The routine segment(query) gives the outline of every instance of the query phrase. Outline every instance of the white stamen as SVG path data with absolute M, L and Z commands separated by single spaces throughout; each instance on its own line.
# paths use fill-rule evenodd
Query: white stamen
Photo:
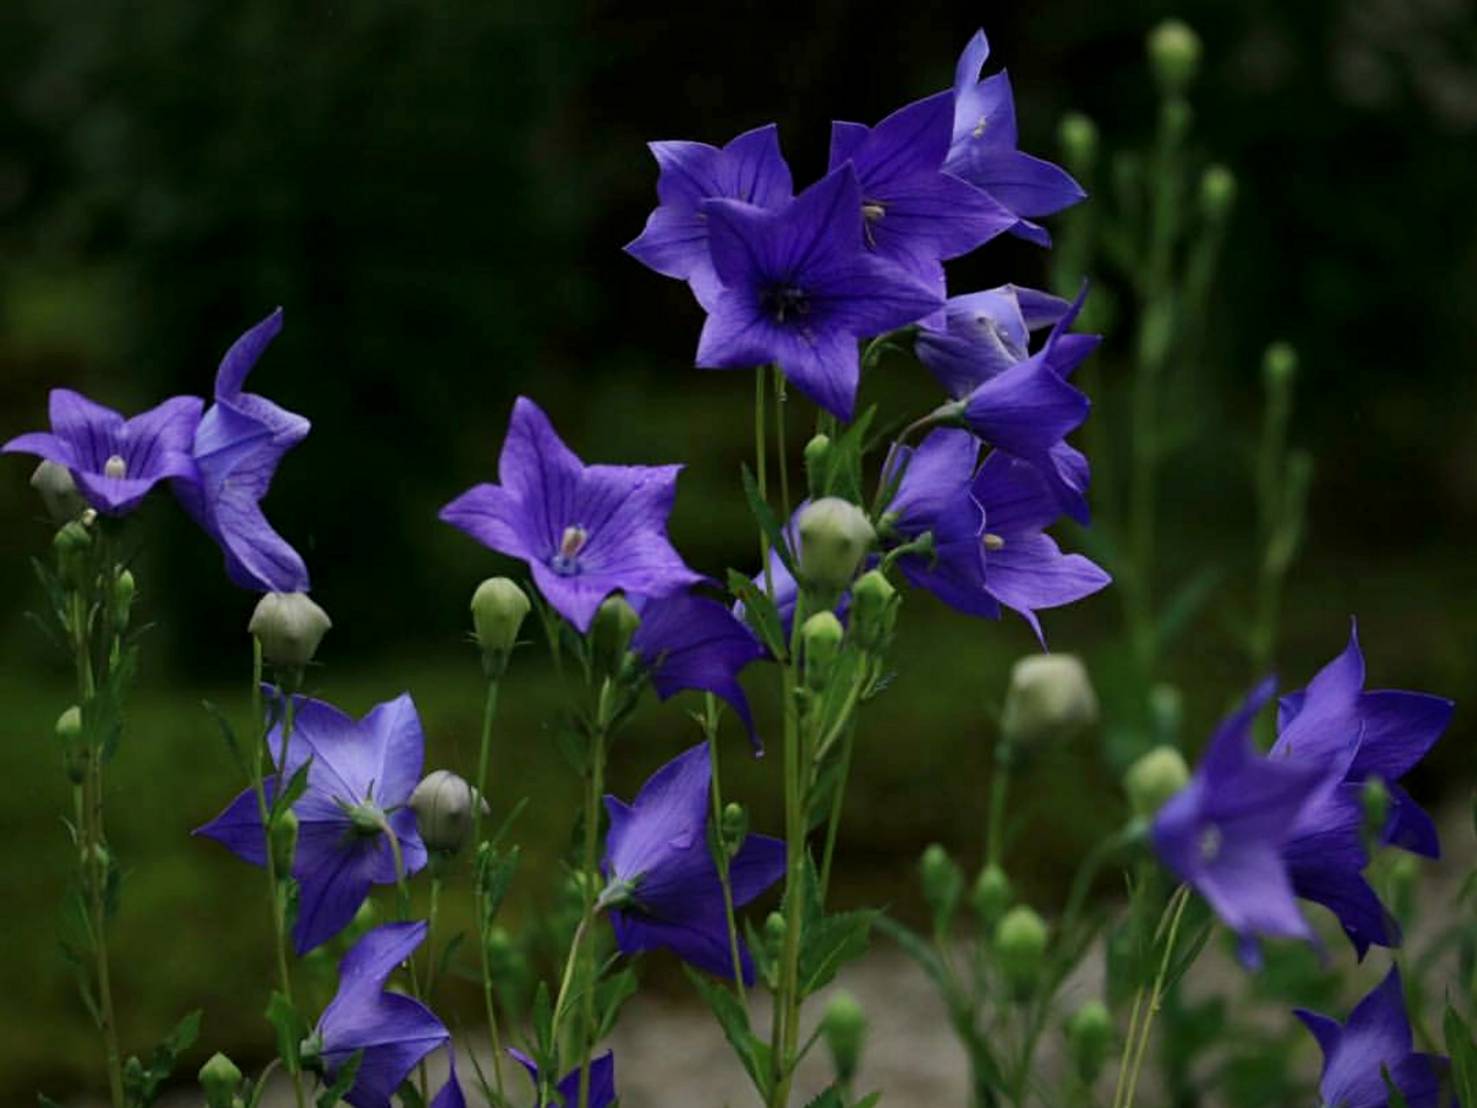
M 997 551 L 1003 549 L 1005 545 L 1005 541 L 1001 536 L 991 533 L 986 533 L 983 538 L 983 542 L 984 548 L 988 551 Z
M 127 462 L 121 455 L 113 454 L 105 461 L 104 470 L 105 476 L 115 479 L 123 479 L 127 473 Z

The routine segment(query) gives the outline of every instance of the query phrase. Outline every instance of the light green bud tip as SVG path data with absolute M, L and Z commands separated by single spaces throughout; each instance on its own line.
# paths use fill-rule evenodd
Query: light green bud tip
M 1064 116 L 1060 122 L 1058 132 L 1058 140 L 1068 167 L 1080 175 L 1092 166 L 1096 159 L 1099 139 L 1097 127 L 1091 118 L 1081 113 L 1072 112 Z
M 835 497 L 824 497 L 809 504 L 800 514 L 798 521 L 800 544 L 800 569 L 807 585 L 830 592 L 839 592 L 849 585 L 867 552 L 877 539 L 874 530 L 862 509 L 848 501 Z
M 736 853 L 747 836 L 749 827 L 749 819 L 747 811 L 742 805 L 735 802 L 730 802 L 725 805 L 722 814 L 720 824 L 722 838 L 731 852 Z
M 855 998 L 849 992 L 839 991 L 829 1000 L 822 1018 L 822 1028 L 838 1078 L 847 1082 L 855 1075 L 860 1059 L 867 1028 L 865 1013 Z
M 1366 779 L 1362 786 L 1361 797 L 1363 806 L 1365 826 L 1369 833 L 1378 834 L 1383 831 L 1387 821 L 1390 805 L 1390 792 L 1383 779 L 1376 775 Z
M 1236 197 L 1237 187 L 1236 178 L 1230 169 L 1223 165 L 1216 164 L 1208 167 L 1203 173 L 1200 183 L 1200 201 L 1203 214 L 1210 219 L 1217 220 L 1224 217 L 1233 205 Z
M 439 768 L 423 778 L 412 792 L 408 805 L 415 814 L 421 838 L 429 850 L 455 855 L 463 848 L 471 832 L 474 819 L 474 804 L 478 802 L 475 789 L 459 775 Z M 484 814 L 490 811 L 485 801 L 481 800 L 481 809 Z
M 32 474 L 30 483 L 42 500 L 51 518 L 58 524 L 63 524 L 75 519 L 86 509 L 86 504 L 78 491 L 69 469 L 52 461 L 43 460 Z
M 300 669 L 311 661 L 332 622 L 326 612 L 306 594 L 300 593 L 268 593 L 260 599 L 247 630 L 261 642 L 263 657 L 275 666 Z
M 1051 738 L 1069 736 L 1093 724 L 1098 719 L 1098 702 L 1085 668 L 1078 658 L 1069 654 L 1043 654 L 1023 657 L 1013 667 L 1002 719 L 1002 730 L 1011 743 L 1028 744 Z
M 998 864 L 992 863 L 984 868 L 978 875 L 971 893 L 971 905 L 981 920 L 987 924 L 994 925 L 1009 907 L 1014 894 L 1008 876 Z
M 1066 1030 L 1070 1053 L 1082 1079 L 1090 1084 L 1101 1070 L 1112 1044 L 1113 1030 L 1111 1016 L 1106 1006 L 1100 1000 L 1088 1000 L 1067 1021 Z
M 53 548 L 56 559 L 59 578 L 64 587 L 72 592 L 81 588 L 87 576 L 88 553 L 92 544 L 92 534 L 82 522 L 75 520 L 60 528 L 53 539 Z
M 640 617 L 623 595 L 615 594 L 603 601 L 596 613 L 591 630 L 591 644 L 596 661 L 603 671 L 612 676 L 619 673 L 631 640 L 640 624 Z
M 68 745 L 75 743 L 82 738 L 83 722 L 81 711 L 78 706 L 74 705 L 65 710 L 58 718 L 55 725 L 55 733 L 58 738 Z
M 809 440 L 804 451 L 804 461 L 812 495 L 818 495 L 822 490 L 822 481 L 831 455 L 832 441 L 828 435 L 818 433 Z
M 920 881 L 925 899 L 935 911 L 946 911 L 956 902 L 963 884 L 963 875 L 942 844 L 933 843 L 926 848 L 920 858 L 919 865 Z
M 896 616 L 896 589 L 880 570 L 873 569 L 862 575 L 852 589 L 852 620 L 860 643 L 866 649 L 872 649 L 884 643 L 892 631 Z
M 531 607 L 528 597 L 516 583 L 505 577 L 494 577 L 483 581 L 474 592 L 470 605 L 476 638 L 485 656 L 505 659 L 514 647 L 519 630 Z
M 1167 801 L 1182 790 L 1188 783 L 1190 774 L 1183 755 L 1173 747 L 1159 746 L 1140 757 L 1126 772 L 1124 786 L 1134 814 L 1141 819 L 1151 819 Z
M 198 1070 L 198 1081 L 205 1094 L 207 1103 L 212 1108 L 225 1108 L 231 1104 L 243 1080 L 242 1072 L 225 1054 L 217 1052 Z
M 772 950 L 778 950 L 783 942 L 786 932 L 786 922 L 783 915 L 777 911 L 773 911 L 766 917 L 765 926 L 765 937 Z
M 1268 389 L 1280 389 L 1285 387 L 1294 379 L 1298 365 L 1298 359 L 1294 348 L 1286 342 L 1274 342 L 1267 347 L 1263 357 L 1263 375 Z
M 840 651 L 844 630 L 838 618 L 831 611 L 823 611 L 809 617 L 802 626 L 801 634 L 806 680 L 810 688 L 817 690 L 824 688 Z
M 1199 37 L 1189 25 L 1178 19 L 1169 19 L 1162 22 L 1151 31 L 1148 38 L 1148 54 L 1157 79 L 1166 91 L 1182 92 L 1194 78 L 1198 69 L 1202 49 Z
M 995 942 L 1002 967 L 1015 982 L 1023 984 L 1033 981 L 1040 969 L 1048 938 L 1047 926 L 1038 913 L 1028 906 L 1020 905 L 1009 910 L 996 927 Z
M 118 575 L 114 584 L 113 607 L 113 618 L 118 628 L 126 628 L 129 624 L 133 602 L 136 595 L 136 581 L 131 571 L 124 569 Z

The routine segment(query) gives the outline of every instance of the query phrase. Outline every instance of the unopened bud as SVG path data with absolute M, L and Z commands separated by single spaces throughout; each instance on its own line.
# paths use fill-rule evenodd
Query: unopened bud
M 1147 44 L 1149 59 L 1162 90 L 1168 93 L 1182 93 L 1195 77 L 1199 64 L 1201 52 L 1201 42 L 1195 31 L 1180 19 L 1166 19 L 1149 33 Z
M 1113 1028 L 1110 1012 L 1102 1002 L 1094 999 L 1086 1002 L 1068 1019 L 1066 1029 L 1069 1051 L 1078 1074 L 1084 1083 L 1091 1085 L 1099 1074 L 1112 1044 Z
M 843 1083 L 849 1082 L 855 1076 L 860 1060 L 867 1029 L 865 1013 L 854 997 L 845 991 L 840 991 L 831 998 L 822 1017 L 822 1030 L 833 1061 L 836 1077 Z
M 1048 934 L 1046 924 L 1030 906 L 1021 905 L 1011 909 L 1000 921 L 996 928 L 995 941 L 1001 967 L 1018 999 L 1028 996 L 1039 978 L 1047 943 Z
M 1219 222 L 1228 215 L 1236 200 L 1237 184 L 1233 171 L 1223 165 L 1215 164 L 1208 167 L 1201 176 L 1199 198 L 1202 215 L 1209 221 Z
M 933 843 L 928 846 L 920 857 L 919 866 L 920 882 L 925 900 L 934 912 L 936 925 L 940 927 L 946 926 L 957 905 L 963 889 L 963 873 L 941 844 Z
M 1013 667 L 1002 719 L 1003 734 L 1011 744 L 1026 745 L 1052 738 L 1067 737 L 1093 724 L 1099 715 L 1097 699 L 1084 666 L 1078 658 L 1069 654 L 1043 654 L 1023 657 Z
M 1274 342 L 1267 347 L 1263 357 L 1263 375 L 1267 390 L 1275 392 L 1286 388 L 1295 376 L 1298 364 L 1296 352 L 1292 346 L 1284 342 Z
M 1097 127 L 1091 118 L 1081 113 L 1072 112 L 1064 116 L 1060 122 L 1058 130 L 1058 139 L 1067 168 L 1079 176 L 1084 176 L 1091 170 L 1096 160 L 1099 138 Z
M 1389 871 L 1390 907 L 1395 918 L 1404 924 L 1410 924 L 1417 905 L 1416 893 L 1420 875 L 1420 862 L 1417 856 L 1400 851 L 1391 862 Z
M 482 650 L 486 667 L 490 675 L 500 675 L 516 643 L 518 632 L 531 607 L 528 597 L 516 583 L 505 577 L 494 577 L 483 581 L 475 591 L 470 604 L 476 638 Z
M 748 834 L 749 824 L 749 816 L 743 805 L 735 802 L 728 802 L 722 812 L 720 822 L 720 833 L 725 850 L 730 858 L 736 855 L 741 848 Z
M 217 1052 L 198 1070 L 198 1081 L 204 1093 L 208 1108 L 231 1108 L 244 1076 L 239 1068 L 223 1053 Z
M 801 637 L 806 685 L 815 692 L 826 688 L 840 651 L 844 631 L 838 618 L 831 611 L 823 611 L 810 616 L 802 626 Z
M 289 809 L 278 814 L 272 822 L 270 828 L 269 840 L 274 866 L 279 879 L 291 875 L 298 838 L 299 820 L 295 813 Z
M 80 708 L 74 705 L 65 710 L 58 718 L 55 725 L 55 733 L 63 748 L 63 763 L 67 777 L 72 784 L 82 784 L 87 777 L 88 756 L 83 742 L 84 724 Z
M 333 626 L 326 612 L 304 592 L 290 593 L 267 593 L 260 599 L 247 629 L 261 644 L 263 656 L 268 662 L 276 666 L 300 670 L 312 660 L 326 632 Z
M 609 597 L 601 604 L 595 616 L 591 631 L 591 646 L 597 669 L 604 675 L 614 677 L 621 672 L 630 642 L 640 624 L 640 617 L 624 597 L 618 594 Z
M 1134 816 L 1144 820 L 1152 819 L 1163 805 L 1188 784 L 1190 772 L 1183 756 L 1177 749 L 1167 746 L 1159 746 L 1143 755 L 1131 765 L 1125 775 L 1124 785 Z
M 771 959 L 777 958 L 783 945 L 787 929 L 787 925 L 784 917 L 779 911 L 772 911 L 765 919 L 764 934 L 766 944 L 771 954 Z
M 1154 739 L 1159 745 L 1173 745 L 1178 741 L 1183 715 L 1183 697 L 1178 688 L 1172 684 L 1160 682 L 1154 685 L 1149 694 L 1149 709 Z
M 474 804 L 480 804 L 484 815 L 489 811 L 486 801 L 476 796 L 476 790 L 459 775 L 440 768 L 424 777 L 412 792 L 408 805 L 414 811 L 422 840 L 430 851 L 456 855 L 462 848 L 471 832 L 474 819 Z
M 897 590 L 880 570 L 874 569 L 863 574 L 853 587 L 851 617 L 859 645 L 865 650 L 878 650 L 890 638 L 896 621 L 897 607 Z
M 988 926 L 994 926 L 1009 907 L 1013 898 L 1013 892 L 1008 876 L 998 864 L 992 863 L 980 871 L 970 895 L 971 906 L 981 921 Z
M 485 947 L 488 959 L 488 970 L 494 980 L 504 979 L 513 976 L 519 968 L 520 958 L 518 949 L 510 933 L 502 926 L 496 925 L 488 929 L 485 942 Z
M 59 579 L 64 588 L 73 592 L 80 590 L 87 581 L 92 537 L 90 531 L 82 522 L 75 520 L 64 525 L 54 536 L 53 545 Z
M 1365 834 L 1372 839 L 1377 840 L 1383 835 L 1389 815 L 1391 798 L 1389 790 L 1384 780 L 1377 775 L 1371 775 L 1364 781 L 1361 791 L 1361 798 L 1363 809 Z
M 130 622 L 132 606 L 136 593 L 136 582 L 130 570 L 124 568 L 116 578 L 114 584 L 112 617 L 116 628 L 121 631 L 126 629 Z
M 804 450 L 804 459 L 810 494 L 814 498 L 820 498 L 825 494 L 832 448 L 832 442 L 829 436 L 818 432 L 807 444 Z
M 58 524 L 64 524 L 76 519 L 86 508 L 86 503 L 79 492 L 69 469 L 55 462 L 43 460 L 32 474 L 30 485 L 36 490 L 52 520 Z
M 829 596 L 838 595 L 849 585 L 876 538 L 874 530 L 863 511 L 851 502 L 835 497 L 824 497 L 809 504 L 800 513 L 797 524 L 800 542 L 799 564 L 804 584 Z

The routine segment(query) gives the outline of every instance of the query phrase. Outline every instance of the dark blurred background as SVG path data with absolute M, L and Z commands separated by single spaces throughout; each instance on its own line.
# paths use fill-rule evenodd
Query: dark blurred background
M 858 4 L 499 4 L 12 0 L 0 6 L 0 438 L 44 425 L 47 388 L 64 383 L 129 413 L 181 392 L 209 395 L 217 360 L 236 335 L 280 303 L 287 327 L 253 374 L 252 386 L 313 420 L 314 434 L 282 464 L 267 510 L 312 567 L 315 595 L 335 618 L 317 688 L 357 713 L 409 686 L 426 715 L 435 760 L 464 766 L 475 741 L 480 676 L 463 639 L 471 587 L 504 563 L 435 520 L 436 508 L 471 483 L 490 479 L 512 397 L 532 394 L 586 460 L 687 463 L 671 531 L 692 564 L 714 574 L 755 561 L 737 471 L 751 450 L 750 377 L 691 369 L 701 314 L 686 291 L 621 254 L 654 201 L 651 138 L 717 142 L 774 119 L 799 183 L 823 171 L 830 119 L 868 120 L 950 83 L 956 54 L 978 25 L 1013 76 L 1024 149 L 1055 158 L 1060 115 L 1086 110 L 1102 129 L 1104 158 L 1148 142 L 1155 112 L 1143 36 L 1164 15 L 1185 17 L 1205 41 L 1191 154 L 1231 165 L 1241 185 L 1201 364 L 1186 368 L 1185 440 L 1163 481 L 1164 574 L 1171 583 L 1204 563 L 1219 567 L 1217 592 L 1175 650 L 1163 675 L 1182 685 L 1193 736 L 1252 678 L 1237 638 L 1252 566 L 1249 455 L 1260 404 L 1258 361 L 1269 339 L 1288 339 L 1302 354 L 1292 440 L 1317 455 L 1305 552 L 1290 578 L 1279 668 L 1296 685 L 1343 644 L 1348 613 L 1359 613 L 1373 684 L 1425 688 L 1467 700 L 1477 669 L 1477 567 L 1470 544 L 1477 507 L 1477 331 L 1477 12 L 1470 0 L 1370 0 Z M 226 583 L 216 551 L 161 494 L 137 518 L 142 610 L 154 621 L 134 720 L 112 780 L 112 832 L 129 872 L 118 938 L 129 1047 L 142 1050 L 187 1003 L 205 1004 L 211 1044 L 260 1050 L 264 915 L 239 864 L 185 836 L 237 788 L 201 697 L 244 710 L 249 662 L 244 627 L 254 599 Z M 26 558 L 46 546 L 24 459 L 0 462 L 0 750 L 6 950 L 0 958 L 0 1100 L 17 1104 L 41 1083 L 64 1092 L 93 1061 L 91 1036 L 50 936 L 68 853 L 57 818 L 67 799 L 48 728 L 69 697 L 65 669 L 21 616 L 38 599 Z M 1012 659 L 1035 645 L 1022 623 L 967 623 L 922 596 L 910 602 L 896 685 L 865 724 L 842 890 L 908 904 L 912 858 L 933 838 L 975 861 L 991 731 L 987 713 Z M 554 698 L 537 651 L 527 651 L 506 690 L 495 801 L 533 793 L 525 912 L 563 841 L 576 787 L 550 748 Z M 1071 856 L 1104 827 L 1101 811 L 1059 802 L 1113 789 L 1090 751 L 1054 751 L 1023 802 L 1070 813 L 1020 847 L 1024 888 L 1052 889 Z M 694 735 L 681 710 L 646 710 L 625 740 L 613 774 L 622 793 Z M 953 270 L 953 288 L 1047 283 L 1046 255 L 1015 241 L 995 243 Z M 1108 657 L 1119 640 L 1119 605 L 1107 594 L 1045 620 L 1055 647 Z M 1418 794 L 1456 801 L 1451 773 L 1470 775 L 1471 715 L 1463 709 Z M 1099 360 L 1108 420 L 1130 348 L 1131 309 L 1105 273 L 1100 295 L 1122 304 Z M 898 362 L 876 394 L 917 413 L 935 398 L 926 377 Z M 771 765 L 735 764 L 761 825 L 775 825 Z

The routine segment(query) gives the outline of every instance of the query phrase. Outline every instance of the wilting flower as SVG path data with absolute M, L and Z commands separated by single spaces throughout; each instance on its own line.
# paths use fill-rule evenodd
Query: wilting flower
M 704 202 L 713 264 L 724 289 L 711 310 L 700 339 L 696 362 L 701 368 L 730 369 L 777 363 L 799 391 L 841 419 L 851 418 L 859 374 L 858 339 L 878 335 L 920 319 L 942 306 L 938 291 L 863 248 L 861 191 L 854 170 L 848 165 L 834 171 L 778 210 L 769 210 L 729 199 Z
M 953 94 L 944 92 L 901 108 L 872 128 L 857 123 L 833 122 L 829 169 L 833 171 L 850 162 L 860 183 L 863 240 L 868 250 L 899 265 L 929 287 L 945 288 L 942 261 L 961 256 L 1014 226 L 1015 216 L 978 188 L 943 170 L 952 132 Z
M 86 502 L 103 515 L 121 516 L 130 513 L 160 480 L 191 477 L 196 469 L 190 451 L 192 437 L 201 420 L 202 402 L 196 397 L 174 397 L 130 420 L 73 390 L 53 389 L 48 400 L 51 431 L 21 434 L 0 446 L 0 452 L 33 454 L 67 469 Z
M 772 124 L 741 134 L 720 149 L 701 142 L 681 141 L 652 142 L 649 146 L 661 169 L 657 187 L 660 205 L 652 212 L 641 235 L 624 250 L 658 273 L 686 281 L 704 310 L 713 311 L 723 287 L 713 267 L 708 242 L 708 225 L 701 208 L 706 199 L 731 199 L 773 209 L 792 199 L 792 177 L 779 148 L 777 128 Z
M 1008 77 L 1003 71 L 981 80 L 980 75 L 990 50 L 982 29 L 971 38 L 956 64 L 953 136 L 945 168 L 984 191 L 1019 218 L 1013 232 L 1040 245 L 1049 245 L 1049 235 L 1031 219 L 1055 213 L 1082 200 L 1087 194 L 1062 168 L 1017 150 L 1018 138 L 1013 97 Z
M 299 911 L 293 934 L 296 951 L 304 954 L 340 932 L 351 920 L 373 886 L 393 884 L 397 878 L 394 854 L 386 829 L 397 838 L 406 876 L 424 867 L 428 856 L 408 803 L 420 777 L 425 737 L 412 699 L 406 694 L 375 707 L 359 722 L 324 701 L 296 696 L 291 736 L 283 759 L 281 721 L 268 734 L 269 749 L 281 760 L 283 781 L 311 758 L 306 790 L 291 808 L 299 823 L 292 875 L 300 885 Z M 246 789 L 215 819 L 195 832 L 219 841 L 249 863 L 265 865 L 263 832 L 255 792 Z M 280 785 L 275 777 L 266 784 L 269 802 Z
M 1392 968 L 1379 986 L 1366 995 L 1353 1010 L 1345 1024 L 1327 1016 L 1299 1008 L 1294 1013 L 1315 1037 L 1324 1056 L 1319 1088 L 1321 1103 L 1339 1108 L 1382 1108 L 1390 1102 L 1385 1073 L 1410 1108 L 1438 1108 L 1442 1076 L 1449 1063 L 1444 1057 L 1415 1052 L 1398 968 Z
M 1314 935 L 1298 907 L 1283 850 L 1303 810 L 1342 770 L 1258 756 L 1250 739 L 1253 718 L 1274 692 L 1272 680 L 1266 681 L 1219 727 L 1187 787 L 1162 806 L 1151 827 L 1151 837 L 1163 864 L 1202 895 L 1218 916 L 1241 938 L 1243 958 L 1250 963 L 1257 961 L 1257 936 L 1313 939 Z
M 517 399 L 499 461 L 500 484 L 477 485 L 441 509 L 440 518 L 498 552 L 526 561 L 536 584 L 551 605 L 582 632 L 587 631 L 601 602 L 615 590 L 643 596 L 664 596 L 698 583 L 703 578 L 686 566 L 666 536 L 665 525 L 672 506 L 679 466 L 586 466 L 560 439 L 545 414 L 529 399 Z
M 1045 530 L 1062 515 L 1046 480 L 1037 468 L 995 450 L 976 473 L 980 444 L 967 430 L 944 428 L 933 430 L 917 448 L 895 448 L 888 472 L 907 466 L 882 522 L 889 533 L 907 541 L 930 531 L 934 539 L 934 555 L 907 554 L 897 563 L 907 579 L 965 614 L 998 619 L 1001 603 L 1019 613 L 1045 643 L 1036 610 L 1072 603 L 1104 588 L 1112 580 L 1100 567 L 1079 554 L 1064 554 Z
M 626 886 L 626 897 L 610 913 L 617 943 L 626 955 L 657 948 L 669 948 L 689 963 L 723 978 L 734 974 L 722 889 L 707 837 L 711 767 L 709 747 L 704 743 L 693 747 L 652 774 L 630 806 L 611 795 L 604 797 L 610 823 L 602 869 L 610 886 Z M 734 907 L 745 905 L 778 880 L 785 871 L 785 843 L 775 838 L 750 833 L 729 865 Z M 740 960 L 745 983 L 753 981 L 753 964 L 746 946 L 740 941 Z
M 615 1102 L 614 1065 L 613 1053 L 608 1051 L 603 1055 L 590 1061 L 587 1094 L 587 1108 L 607 1108 Z M 581 1071 L 576 1067 L 557 1082 L 555 1088 L 561 1108 L 578 1108 Z M 508 1048 L 507 1053 L 524 1067 L 534 1084 L 536 1095 L 539 1088 L 540 1074 L 537 1064 L 528 1055 L 514 1048 Z M 556 1102 L 542 1102 L 534 1108 L 557 1108 Z
M 713 693 L 729 703 L 745 725 L 756 751 L 762 750 L 744 691 L 738 681 L 738 674 L 746 665 L 764 656 L 765 651 L 751 631 L 727 607 L 708 597 L 688 592 L 655 599 L 632 598 L 641 621 L 630 641 L 630 649 L 646 665 L 651 685 L 662 700 L 682 690 L 699 690 Z
M 354 1054 L 363 1051 L 354 1084 L 344 1098 L 356 1108 L 388 1108 L 396 1091 L 418 1063 L 436 1049 L 446 1045 L 450 1056 L 451 1033 L 424 1004 L 406 995 L 385 990 L 387 981 L 398 966 L 409 959 L 426 937 L 428 927 L 425 922 L 382 924 L 359 939 L 341 961 L 338 993 L 321 1015 L 305 1053 L 317 1056 L 331 1080 Z M 465 1103 L 453 1067 L 449 1079 L 431 1103 L 430 1108 L 458 1108 Z
M 260 507 L 283 455 L 304 439 L 310 428 L 309 421 L 260 396 L 243 391 L 245 379 L 283 325 L 280 307 L 247 331 L 229 348 L 219 367 L 215 384 L 215 401 L 195 430 L 192 448 L 196 471 L 172 483 L 176 494 L 186 510 L 224 552 L 228 577 L 238 586 L 260 592 L 300 593 L 309 590 L 308 570 L 299 554 L 270 525 Z

